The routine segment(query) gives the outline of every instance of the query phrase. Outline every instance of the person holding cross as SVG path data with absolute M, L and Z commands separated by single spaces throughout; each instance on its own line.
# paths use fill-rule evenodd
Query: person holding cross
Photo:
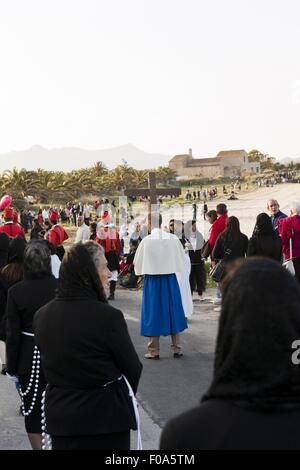
M 157 206 L 158 196 L 162 197 L 163 196 L 173 196 L 178 197 L 181 193 L 181 188 L 166 188 L 164 189 L 160 188 L 158 189 L 156 185 L 156 176 L 155 172 L 149 172 L 148 177 L 148 188 L 140 189 L 128 189 L 124 191 L 124 195 L 130 197 L 145 197 L 149 198 L 150 207 Z
M 139 246 L 134 259 L 135 272 L 137 276 L 144 275 L 144 285 L 141 318 L 141 336 L 149 337 L 148 347 L 148 351 L 144 358 L 149 359 L 159 359 L 159 336 L 171 336 L 172 341 L 171 346 L 174 358 L 180 358 L 182 355 L 179 339 L 179 333 L 185 330 L 187 326 L 179 285 L 177 280 L 176 273 L 184 272 L 184 250 L 178 238 L 173 234 L 165 232 L 161 230 L 162 218 L 158 212 L 153 212 L 148 214 L 148 229 L 150 234 L 142 240 Z

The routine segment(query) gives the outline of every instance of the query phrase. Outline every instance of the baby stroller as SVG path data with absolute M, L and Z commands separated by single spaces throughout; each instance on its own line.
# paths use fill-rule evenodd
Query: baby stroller
M 126 263 L 126 255 L 122 257 L 120 262 L 119 265 L 119 270 L 118 279 L 120 279 L 124 278 L 128 274 L 128 270 L 129 266 Z
M 131 248 L 129 253 L 125 256 L 123 258 L 120 263 L 120 268 L 119 277 L 121 286 L 127 288 L 136 288 L 138 283 L 139 277 L 135 275 L 134 267 L 134 263 L 133 263 L 135 255 L 136 250 L 138 245 L 138 241 L 132 240 L 131 243 Z

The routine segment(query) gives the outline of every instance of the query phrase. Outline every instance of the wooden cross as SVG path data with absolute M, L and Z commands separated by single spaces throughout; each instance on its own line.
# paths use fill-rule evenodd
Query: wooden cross
M 161 189 L 156 187 L 156 175 L 154 172 L 150 172 L 148 176 L 148 189 L 128 189 L 124 191 L 124 196 L 132 196 L 136 197 L 141 196 L 150 196 L 150 200 L 149 203 L 151 208 L 157 205 L 157 200 L 158 196 L 175 195 L 177 198 L 181 193 L 181 188 L 175 188 Z

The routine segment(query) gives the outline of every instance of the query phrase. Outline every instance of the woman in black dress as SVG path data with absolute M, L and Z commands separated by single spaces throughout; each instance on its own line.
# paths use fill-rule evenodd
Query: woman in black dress
M 240 225 L 239 221 L 234 215 L 228 218 L 226 225 L 226 229 L 218 237 L 211 256 L 214 263 L 220 260 L 225 259 L 226 254 L 226 261 L 231 262 L 239 258 L 243 258 L 246 256 L 248 245 L 248 237 L 240 231 Z M 225 253 L 228 252 L 228 255 Z
M 6 339 L 7 319 L 7 314 L 6 310 L 8 290 L 12 286 L 23 279 L 23 267 L 24 251 L 26 246 L 26 242 L 22 238 L 18 237 L 10 239 L 6 234 L 0 234 L 7 237 L 7 240 L 2 236 L 2 244 L 5 239 L 5 245 L 8 240 L 8 250 L 7 255 L 2 250 L 2 268 L 0 272 L 0 341 L 5 343 Z M 2 370 L 1 372 L 4 376 L 6 373 L 6 363 L 5 354 L 3 354 Z M 5 256 L 7 261 L 5 265 Z
M 32 326 L 34 316 L 37 310 L 54 298 L 57 282 L 51 272 L 51 256 L 50 251 L 45 241 L 32 241 L 26 246 L 24 258 L 24 280 L 11 287 L 8 292 L 7 309 L 7 334 L 6 341 L 7 363 L 7 374 L 12 378 L 17 378 L 20 385 L 20 394 L 23 399 L 23 414 L 25 418 L 25 427 L 33 450 L 41 450 L 41 397 L 46 385 L 40 363 L 39 354 L 34 345 L 33 331 Z
M 1 373 L 3 374 L 7 373 L 6 372 L 5 345 L 1 336 L 1 325 L 3 318 L 5 310 L 6 302 L 6 293 L 3 285 L 2 289 L 1 277 L 1 273 L 0 275 L 0 351 Z M 9 236 L 5 233 L 0 233 L 0 273 L 2 269 L 8 262 Z
M 296 281 L 279 263 L 269 259 L 260 258 L 242 261 L 239 267 L 224 280 L 222 312 L 220 318 L 216 349 L 213 380 L 200 405 L 171 420 L 163 431 L 160 446 L 163 450 L 300 450 L 299 428 L 300 422 L 300 380 L 299 361 L 300 353 L 298 343 L 300 336 L 300 290 Z
M 48 386 L 45 397 L 45 413 L 47 433 L 51 435 L 53 450 L 102 449 L 128 450 L 130 446 L 130 429 L 136 429 L 136 422 L 133 405 L 128 391 L 125 376 L 135 393 L 137 389 L 142 367 L 130 338 L 125 320 L 121 311 L 114 308 L 107 303 L 105 291 L 108 287 L 109 272 L 104 252 L 100 245 L 91 241 L 75 245 L 66 253 L 61 265 L 58 291 L 55 299 L 36 313 L 34 324 L 35 339 L 40 351 Z
M 262 213 L 257 216 L 256 223 L 253 234 L 249 241 L 247 253 L 247 256 L 261 256 L 271 258 L 280 262 L 282 258 L 282 245 L 280 235 L 279 237 L 278 232 L 273 229 L 271 218 L 266 213 Z
M 204 261 L 202 258 L 202 249 L 204 245 L 205 241 L 202 234 L 198 231 L 197 226 L 196 220 L 186 222 L 185 230 L 187 241 L 187 247 L 189 251 L 189 255 L 191 263 L 190 284 L 192 294 L 196 290 L 201 301 L 206 287 L 206 274 Z

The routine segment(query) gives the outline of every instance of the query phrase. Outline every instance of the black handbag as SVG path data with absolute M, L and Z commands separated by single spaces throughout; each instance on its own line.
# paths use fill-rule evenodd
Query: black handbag
M 218 283 L 219 282 L 220 282 L 224 274 L 226 263 L 227 258 L 229 257 L 232 251 L 231 249 L 227 249 L 222 259 L 214 266 L 212 268 L 210 272 L 210 275 L 213 280 Z

